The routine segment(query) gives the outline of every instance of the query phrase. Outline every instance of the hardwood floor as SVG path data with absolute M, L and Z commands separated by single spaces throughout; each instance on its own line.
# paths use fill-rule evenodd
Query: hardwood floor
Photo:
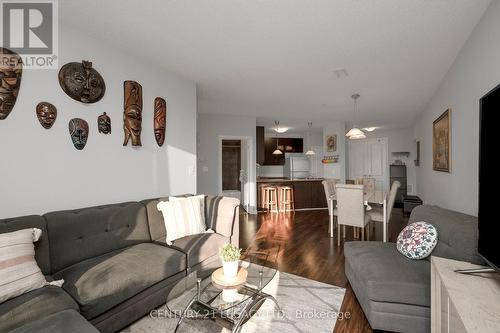
M 349 318 L 338 320 L 334 332 L 338 333 L 343 332 L 373 332 L 348 282 L 344 272 L 343 241 L 338 248 L 336 238 L 330 238 L 328 232 L 328 210 L 316 210 L 314 211 L 298 211 L 294 213 L 264 213 L 257 215 L 249 215 L 243 212 L 240 216 L 240 247 L 249 252 L 264 251 L 268 255 L 262 258 L 262 264 L 270 265 L 276 260 L 279 270 L 319 281 L 346 288 L 346 293 L 341 310 L 345 314 L 350 313 Z M 407 218 L 403 216 L 402 210 L 395 207 L 389 228 L 389 239 L 394 241 L 407 222 Z M 376 232 L 370 232 L 370 240 L 382 241 L 382 223 L 374 223 L 373 227 Z M 352 228 L 347 227 L 346 240 L 354 240 Z

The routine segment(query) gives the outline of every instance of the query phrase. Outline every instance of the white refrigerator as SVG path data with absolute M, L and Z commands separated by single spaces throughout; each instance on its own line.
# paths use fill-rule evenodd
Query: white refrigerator
M 297 178 L 301 179 L 310 177 L 310 162 L 308 158 L 303 156 L 287 156 L 285 159 L 284 172 L 284 176 L 292 179 Z

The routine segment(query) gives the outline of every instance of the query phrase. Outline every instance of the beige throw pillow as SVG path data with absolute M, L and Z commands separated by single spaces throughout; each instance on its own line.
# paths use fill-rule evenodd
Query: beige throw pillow
M 35 289 L 43 287 L 47 284 L 45 278 L 36 262 L 35 257 L 34 243 L 40 238 L 42 231 L 36 228 L 30 228 L 7 233 L 0 234 L 0 303 Z
M 162 213 L 167 234 L 166 239 L 167 244 L 171 245 L 174 240 L 187 236 L 197 234 L 204 233 L 206 230 L 204 210 L 204 195 L 194 196 L 185 198 L 169 197 L 169 201 L 162 201 L 158 203 L 157 207 Z

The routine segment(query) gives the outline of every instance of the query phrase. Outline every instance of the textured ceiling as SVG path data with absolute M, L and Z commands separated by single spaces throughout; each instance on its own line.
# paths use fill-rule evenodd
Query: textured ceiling
M 490 0 L 301 0 L 276 0 L 272 1 L 228 0 L 201 1 L 191 0 L 168 1 L 162 0 L 65 0 L 59 2 L 60 20 L 116 45 L 166 69 L 197 82 L 199 111 L 203 113 L 241 114 L 261 117 L 307 119 L 317 122 L 328 120 L 352 120 L 352 103 L 350 97 L 353 92 L 359 92 L 360 122 L 365 125 L 408 126 L 430 99 L 461 48 L 489 4 Z M 346 69 L 348 77 L 337 78 L 335 70 Z

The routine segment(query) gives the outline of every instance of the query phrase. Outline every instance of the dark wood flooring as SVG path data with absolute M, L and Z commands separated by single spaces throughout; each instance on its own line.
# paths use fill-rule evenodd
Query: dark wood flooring
M 275 259 L 280 271 L 294 274 L 315 280 L 347 288 L 341 310 L 345 314 L 349 313 L 351 318 L 338 319 L 334 332 L 338 333 L 343 332 L 355 333 L 360 332 L 373 332 L 345 276 L 344 267 L 343 242 L 338 248 L 336 238 L 330 238 L 328 232 L 328 210 L 316 210 L 314 211 L 298 211 L 294 213 L 262 213 L 258 215 L 249 215 L 243 212 L 240 216 L 240 247 L 244 249 L 249 253 L 260 251 L 267 253 L 267 264 L 271 265 Z M 389 228 L 389 239 L 394 241 L 407 222 L 407 218 L 403 216 L 402 210 L 395 207 Z M 382 223 L 374 223 L 375 232 L 370 232 L 370 240 L 382 241 Z M 346 240 L 354 240 L 352 228 L 347 227 Z

